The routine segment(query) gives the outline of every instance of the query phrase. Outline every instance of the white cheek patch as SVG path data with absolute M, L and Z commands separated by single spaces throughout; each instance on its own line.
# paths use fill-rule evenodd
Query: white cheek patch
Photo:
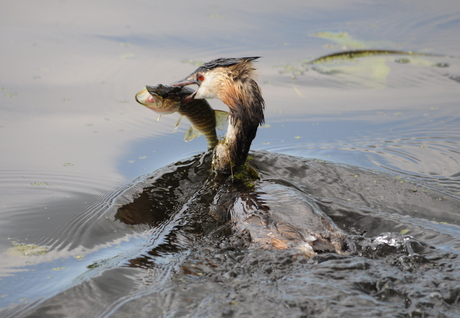
M 197 91 L 195 98 L 198 99 L 205 99 L 218 98 L 218 86 L 221 85 L 221 81 L 218 74 L 209 73 L 211 74 L 205 74 L 205 79 L 201 84 L 198 90 Z
M 216 98 L 217 96 L 217 94 L 211 89 L 209 87 L 203 86 L 203 83 L 198 90 L 195 96 L 195 99 L 207 99 Z

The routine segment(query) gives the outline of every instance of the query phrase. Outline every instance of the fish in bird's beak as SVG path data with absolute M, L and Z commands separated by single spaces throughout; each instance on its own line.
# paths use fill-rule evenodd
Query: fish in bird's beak
M 180 97 L 175 98 L 171 98 L 165 99 L 161 95 L 154 92 L 155 87 L 146 86 L 146 87 L 137 93 L 135 97 L 136 101 L 141 104 L 154 111 L 160 114 L 170 114 L 175 112 L 179 109 L 180 105 Z
M 194 72 L 193 74 L 192 74 L 184 79 L 170 84 L 172 86 L 181 87 L 195 84 L 199 86 L 199 83 L 196 79 L 196 76 Z M 183 99 L 183 102 L 187 103 L 193 100 L 194 99 L 199 88 L 198 86 L 198 89 L 196 90 L 190 95 Z

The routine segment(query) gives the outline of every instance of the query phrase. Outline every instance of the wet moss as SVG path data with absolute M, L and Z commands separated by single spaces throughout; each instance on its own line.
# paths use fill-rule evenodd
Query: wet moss
M 259 174 L 256 170 L 255 168 L 250 165 L 250 161 L 253 159 L 249 155 L 245 164 L 239 167 L 237 167 L 232 175 L 232 181 L 237 184 L 239 184 L 243 186 L 247 189 L 253 189 L 255 186 L 255 181 L 259 180 Z

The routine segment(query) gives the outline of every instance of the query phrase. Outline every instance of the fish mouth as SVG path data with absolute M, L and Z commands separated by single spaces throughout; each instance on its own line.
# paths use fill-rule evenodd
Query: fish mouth
M 149 93 L 146 87 L 145 87 L 135 95 L 135 98 L 137 102 L 145 106 L 154 102 L 153 96 Z

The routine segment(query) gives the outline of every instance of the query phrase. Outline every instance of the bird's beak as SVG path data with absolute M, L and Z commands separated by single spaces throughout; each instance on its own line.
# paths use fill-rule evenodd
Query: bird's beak
M 170 85 L 173 86 L 178 86 L 183 87 L 181 86 L 186 86 L 194 84 L 197 84 L 198 86 L 198 82 L 194 79 L 194 76 L 190 75 L 184 79 L 176 82 L 171 83 Z

